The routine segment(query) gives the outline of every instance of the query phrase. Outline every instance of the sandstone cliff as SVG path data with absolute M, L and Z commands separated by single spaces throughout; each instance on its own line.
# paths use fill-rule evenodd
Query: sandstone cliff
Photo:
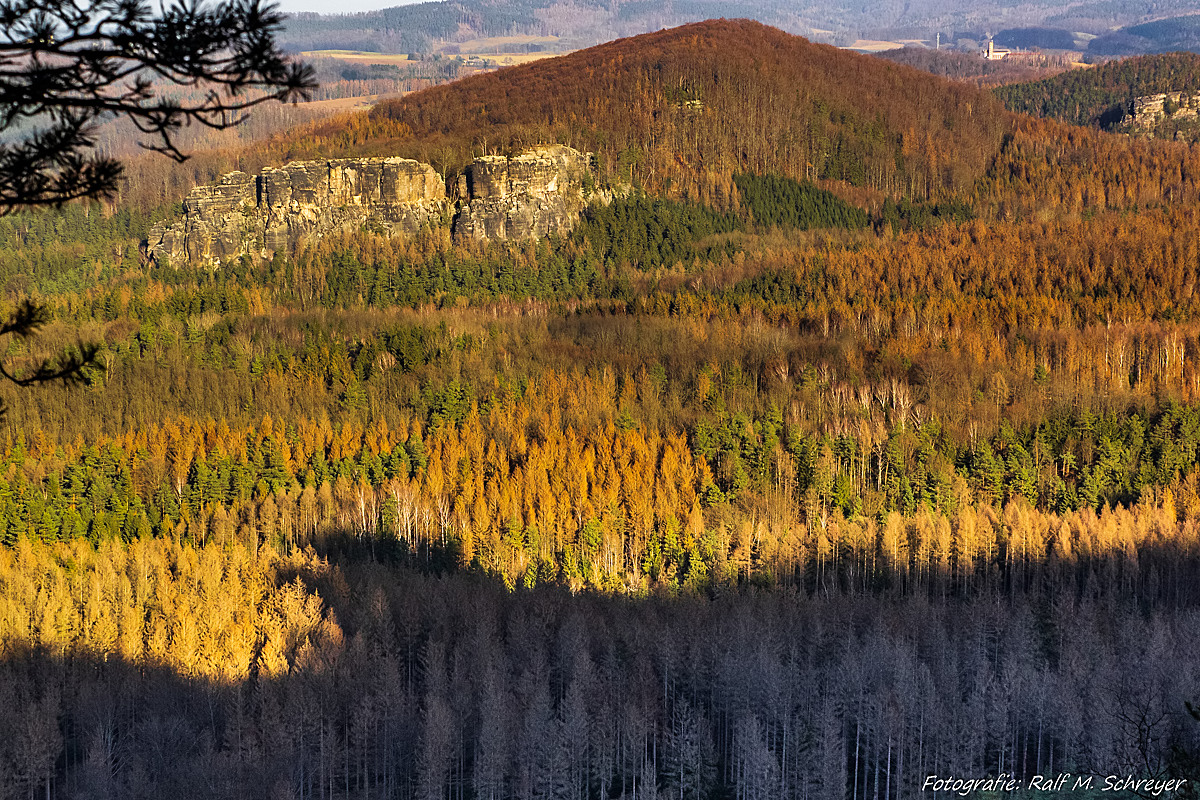
M 588 157 L 571 148 L 555 144 L 513 157 L 491 156 L 476 159 L 467 170 L 466 178 L 468 201 L 464 203 L 455 221 L 455 236 L 476 239 L 506 239 L 539 238 L 551 233 L 567 231 L 572 227 L 584 205 L 583 181 L 588 172 Z
M 492 156 L 480 158 L 468 167 L 459 188 L 459 209 L 457 214 L 441 177 L 430 165 L 404 158 L 369 158 L 295 162 L 280 168 L 266 168 L 258 177 L 237 171 L 223 176 L 217 184 L 193 188 L 184 202 L 184 219 L 170 226 L 161 223 L 151 228 L 146 249 L 154 259 L 215 265 L 247 254 L 269 258 L 279 251 L 292 252 L 303 239 L 367 227 L 389 234 L 412 234 L 425 224 L 453 224 L 455 236 L 477 239 L 521 239 L 570 230 L 584 205 L 583 181 L 588 169 L 588 156 L 565 146 L 555 145 L 535 149 L 515 157 Z
M 1133 131 L 1148 132 L 1165 120 L 1180 122 L 1189 122 L 1197 119 L 1200 106 L 1200 93 L 1182 91 L 1139 97 L 1134 99 L 1130 112 L 1122 119 L 1121 124 L 1126 128 Z
M 148 238 L 148 250 L 154 258 L 168 257 L 172 262 L 201 262 L 215 264 L 247 254 L 271 257 L 277 250 L 293 250 L 302 238 L 370 226 L 392 233 L 414 232 L 423 224 L 440 221 L 449 209 L 444 183 L 432 166 L 400 157 L 293 162 L 281 168 L 267 168 L 257 177 L 241 172 L 226 174 L 216 185 L 193 188 L 184 201 L 184 219 L 169 227 L 160 223 L 152 228 Z

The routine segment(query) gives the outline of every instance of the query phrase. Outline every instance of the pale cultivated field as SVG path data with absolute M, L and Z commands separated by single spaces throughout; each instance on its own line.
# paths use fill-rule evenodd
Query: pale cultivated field
M 902 43 L 889 41 L 859 39 L 845 49 L 869 53 L 882 52 L 903 47 Z
M 534 61 L 558 56 L 565 54 L 560 52 L 537 53 L 495 53 L 481 52 L 479 53 L 461 53 L 464 59 L 476 57 L 500 66 L 505 66 L 528 63 Z
M 305 58 L 333 58 L 341 60 L 375 64 L 394 64 L 408 62 L 408 54 L 385 54 L 361 51 L 341 50 L 317 50 L 300 53 Z
M 513 52 L 496 52 L 494 48 L 473 49 L 481 43 L 485 44 L 506 40 L 515 40 L 524 39 L 535 40 L 548 39 L 556 42 L 556 37 L 498 37 L 494 39 L 482 39 L 453 45 L 462 52 L 454 53 L 444 53 L 443 57 L 452 58 L 459 55 L 465 60 L 473 58 L 483 59 L 497 65 L 504 66 L 525 63 L 564 54 L 563 52 L 539 52 L 535 53 Z M 307 58 L 327 58 L 367 64 L 397 64 L 410 63 L 407 54 L 384 54 L 358 51 L 336 50 L 321 50 L 317 51 L 306 51 L 300 54 Z M 522 43 L 518 41 L 507 41 L 509 45 Z M 473 46 L 471 50 L 465 49 L 469 45 Z M 445 42 L 438 47 L 446 47 Z
M 524 52 L 512 52 L 505 49 L 521 45 L 538 44 L 552 46 L 559 41 L 558 37 L 525 35 L 474 39 L 462 42 L 439 42 L 435 47 L 435 51 L 442 52 L 443 57 L 452 58 L 458 56 L 466 60 L 478 58 L 499 66 L 522 64 L 563 54 L 570 51 Z M 328 58 L 367 64 L 395 64 L 410 63 L 407 54 L 386 54 L 349 50 L 316 50 L 303 52 L 302 56 L 309 58 Z
M 379 100 L 379 95 L 367 95 L 307 102 L 300 105 L 305 108 L 316 110 L 320 112 L 334 113 L 355 110 L 372 107 Z
M 461 55 L 464 59 L 479 58 L 501 66 L 521 64 L 563 54 L 563 51 L 523 52 L 510 52 L 509 48 L 515 49 L 513 45 L 523 45 L 538 44 L 552 47 L 560 39 L 555 36 L 542 36 L 525 35 L 517 36 L 480 38 L 461 42 L 442 42 L 438 47 L 448 55 Z

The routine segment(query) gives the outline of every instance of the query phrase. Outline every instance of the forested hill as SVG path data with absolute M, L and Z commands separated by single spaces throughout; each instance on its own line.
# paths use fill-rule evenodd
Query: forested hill
M 920 198 L 950 195 L 971 187 L 997 152 L 1006 127 L 1001 105 L 986 93 L 908 68 L 814 43 L 752 21 L 715 20 L 616 41 L 561 57 L 474 77 L 378 105 L 361 134 L 372 148 L 396 151 L 453 169 L 466 163 L 472 150 L 504 150 L 553 139 L 597 154 L 601 179 L 627 180 L 653 191 L 669 188 L 700 200 L 720 200 L 731 188 L 734 173 L 776 173 L 796 178 L 839 180 L 891 194 Z M 373 129 L 411 131 L 412 136 L 390 141 L 373 133 Z M 316 136 L 339 137 L 332 127 Z
M 996 88 L 993 93 L 1011 110 L 1042 117 L 1052 117 L 1071 124 L 1109 128 L 1118 124 L 1134 97 L 1193 89 L 1200 85 L 1200 54 L 1182 53 L 1142 56 L 1111 62 L 1092 69 L 1069 71 L 1047 79 Z
M 1115 30 L 1089 42 L 1089 52 L 1100 55 L 1139 53 L 1165 53 L 1175 51 L 1195 51 L 1200 45 L 1200 15 L 1195 14 L 1195 8 L 1187 8 L 1185 15 L 1163 18 Z

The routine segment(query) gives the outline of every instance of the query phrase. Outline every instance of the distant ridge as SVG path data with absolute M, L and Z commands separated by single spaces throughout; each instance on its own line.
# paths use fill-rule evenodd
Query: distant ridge
M 1096 38 L 1089 43 L 1088 52 L 1099 55 L 1118 55 L 1134 53 L 1164 53 L 1172 51 L 1200 51 L 1200 14 L 1193 13 L 1184 15 L 1165 18 L 1129 26 Z
M 1026 82 L 1042 78 L 1049 72 L 1059 72 L 1062 68 L 1053 69 L 1034 66 L 1024 61 L 1014 61 L 1009 59 L 993 60 L 982 59 L 975 53 L 945 50 L 938 50 L 921 47 L 906 47 L 876 53 L 875 57 L 912 67 L 937 76 L 959 81 L 969 81 L 982 86 L 993 86 L 1022 81 Z

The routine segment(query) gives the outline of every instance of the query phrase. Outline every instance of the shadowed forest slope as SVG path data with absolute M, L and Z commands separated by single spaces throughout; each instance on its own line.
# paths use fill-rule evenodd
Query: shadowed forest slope
M 926 775 L 1014 775 L 1023 787 L 1034 775 L 1059 772 L 1180 776 L 1200 741 L 1183 703 L 1197 691 L 1200 639 L 1192 613 L 1148 613 L 1116 600 L 989 595 L 970 600 L 838 595 L 808 598 L 785 592 L 736 592 L 721 596 L 630 599 L 549 589 L 510 592 L 488 581 L 461 576 L 436 577 L 355 556 L 336 560 L 228 545 L 197 548 L 163 540 L 128 543 L 22 544 L 0 551 L 0 780 L 8 795 L 83 798 L 304 798 L 579 798 L 732 797 L 762 800 L 915 795 Z

